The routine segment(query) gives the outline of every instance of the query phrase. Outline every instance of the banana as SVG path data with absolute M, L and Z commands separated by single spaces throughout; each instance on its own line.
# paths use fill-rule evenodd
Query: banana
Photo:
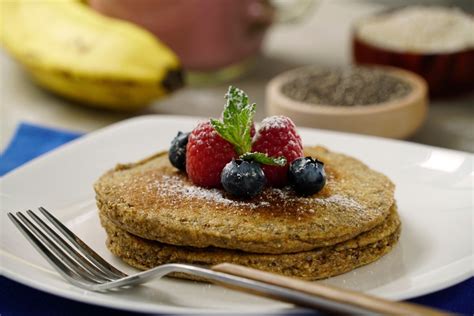
M 118 110 L 136 110 L 165 95 L 183 84 L 182 75 L 179 61 L 176 55 L 150 33 L 134 24 L 100 15 L 79 0 L 1 0 L 0 5 L 0 43 L 27 71 L 39 85 L 60 95 L 92 106 Z

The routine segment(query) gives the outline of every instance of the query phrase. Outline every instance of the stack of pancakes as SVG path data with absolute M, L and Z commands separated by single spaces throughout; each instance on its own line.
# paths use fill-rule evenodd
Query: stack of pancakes
M 120 165 L 103 175 L 94 185 L 101 222 L 108 235 L 107 244 L 110 251 L 134 267 L 145 270 L 164 263 L 188 263 L 208 266 L 224 262 L 228 262 L 309 280 L 324 278 L 343 273 L 376 260 L 391 250 L 399 238 L 400 224 L 394 200 L 394 185 L 387 177 L 371 169 L 356 159 L 318 147 L 305 148 L 305 155 L 317 158 L 325 163 L 327 182 L 323 190 L 310 197 L 298 197 L 291 188 L 268 188 L 251 200 L 239 200 L 227 195 L 223 190 L 201 188 L 192 184 L 184 173 L 171 166 L 166 151 L 134 164 Z

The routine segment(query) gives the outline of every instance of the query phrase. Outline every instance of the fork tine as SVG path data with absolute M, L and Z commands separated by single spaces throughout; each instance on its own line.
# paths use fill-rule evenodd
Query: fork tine
M 105 281 L 109 281 L 118 278 L 107 269 L 101 269 L 97 267 L 93 264 L 84 256 L 78 252 L 72 247 L 60 236 L 52 229 L 40 218 L 34 213 L 30 210 L 28 210 L 27 213 L 43 230 L 47 235 L 51 238 L 61 247 L 77 261 L 82 267 L 95 275 Z
M 25 226 L 29 228 L 30 232 L 36 236 L 42 243 L 42 244 L 57 256 L 64 264 L 66 266 L 77 274 L 83 279 L 96 284 L 101 283 L 105 280 L 99 279 L 87 270 L 81 266 L 66 252 L 61 249 L 47 236 L 37 227 L 25 216 L 21 212 L 17 212 L 16 215 L 19 219 Z
M 17 228 L 26 238 L 30 243 L 51 265 L 57 272 L 72 283 L 77 285 L 83 288 L 90 288 L 90 282 L 84 279 L 64 264 L 63 261 L 52 252 L 33 234 L 31 230 L 24 225 L 15 215 L 10 212 L 7 214 L 9 218 Z
M 107 270 L 111 272 L 110 276 L 115 277 L 124 277 L 128 275 L 117 269 L 106 261 L 101 257 L 93 250 L 88 246 L 76 235 L 71 231 L 64 225 L 55 217 L 43 207 L 39 207 L 40 212 L 70 241 L 77 249 L 82 250 L 81 253 L 97 266 Z

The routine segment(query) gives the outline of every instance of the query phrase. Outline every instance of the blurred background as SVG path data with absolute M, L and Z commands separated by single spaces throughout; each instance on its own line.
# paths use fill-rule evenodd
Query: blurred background
M 189 0 L 185 1 L 143 0 L 92 0 L 79 2 L 80 9 L 72 7 L 55 10 L 59 1 L 38 1 L 36 8 L 13 8 L 7 0 L 2 0 L 1 17 L 0 81 L 1 149 L 5 148 L 20 121 L 86 133 L 134 116 L 153 114 L 189 115 L 206 117 L 219 116 L 222 110 L 224 94 L 230 84 L 243 89 L 258 106 L 257 120 L 266 116 L 266 107 L 271 101 L 265 90 L 269 82 L 283 72 L 308 65 L 331 69 L 348 67 L 356 63 L 377 63 L 393 65 L 417 72 L 428 80 L 429 93 L 414 100 L 419 109 L 427 103 L 428 112 L 405 112 L 405 116 L 417 115 L 417 120 L 410 131 L 398 137 L 420 143 L 474 152 L 474 68 L 473 63 L 474 37 L 473 19 L 474 1 L 470 0 L 380 0 L 309 0 L 279 1 Z M 396 8 L 415 5 L 445 6 L 448 18 L 452 8 L 457 8 L 468 20 L 457 36 L 462 37 L 461 45 L 438 51 L 402 45 L 386 46 L 372 43 L 366 38 L 359 38 L 364 47 L 356 51 L 355 36 L 358 23 L 376 14 L 395 14 Z M 163 46 L 154 46 L 148 36 L 131 34 L 139 30 L 110 25 L 110 21 L 96 21 L 98 16 L 77 18 L 70 10 L 87 15 L 84 10 L 93 10 L 103 15 L 129 21 L 153 33 Z M 89 100 L 86 95 L 100 96 L 107 89 L 117 91 L 131 89 L 143 83 L 144 87 L 128 109 L 126 93 L 118 103 Z M 345 124 L 336 122 L 331 126 L 318 126 L 316 116 L 314 127 L 348 130 Z M 58 12 L 67 12 L 76 18 L 68 20 L 57 18 Z M 396 124 L 403 126 L 405 117 L 393 115 Z M 382 58 L 394 53 L 401 55 L 398 59 Z M 32 16 L 42 22 L 26 21 L 25 16 Z M 159 91 L 145 90 L 155 84 L 160 86 Z M 175 57 L 184 68 L 180 74 Z M 69 34 L 78 34 L 85 37 L 69 38 Z M 313 121 L 302 123 L 298 125 L 311 126 Z M 38 6 L 46 3 L 50 6 L 45 9 Z M 68 87 L 77 93 L 65 92 Z M 157 82 L 151 82 L 155 73 Z M 430 34 L 436 42 L 437 35 Z

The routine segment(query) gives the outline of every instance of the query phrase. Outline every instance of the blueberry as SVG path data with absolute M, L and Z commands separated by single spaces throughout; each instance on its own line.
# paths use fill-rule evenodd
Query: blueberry
M 181 170 L 185 172 L 186 166 L 186 148 L 188 141 L 189 133 L 178 132 L 177 136 L 172 140 L 168 155 L 169 155 L 169 159 L 172 165 Z
M 301 195 L 311 195 L 316 193 L 320 191 L 324 186 L 326 182 L 326 177 L 324 169 L 324 163 L 318 160 L 311 157 L 303 157 L 295 160 L 291 163 L 289 169 L 288 173 L 289 181 L 292 186 L 297 193 Z
M 221 172 L 221 182 L 225 190 L 232 195 L 243 198 L 250 198 L 260 193 L 264 188 L 266 181 L 264 173 L 260 165 L 256 162 L 237 159 L 228 163 Z

